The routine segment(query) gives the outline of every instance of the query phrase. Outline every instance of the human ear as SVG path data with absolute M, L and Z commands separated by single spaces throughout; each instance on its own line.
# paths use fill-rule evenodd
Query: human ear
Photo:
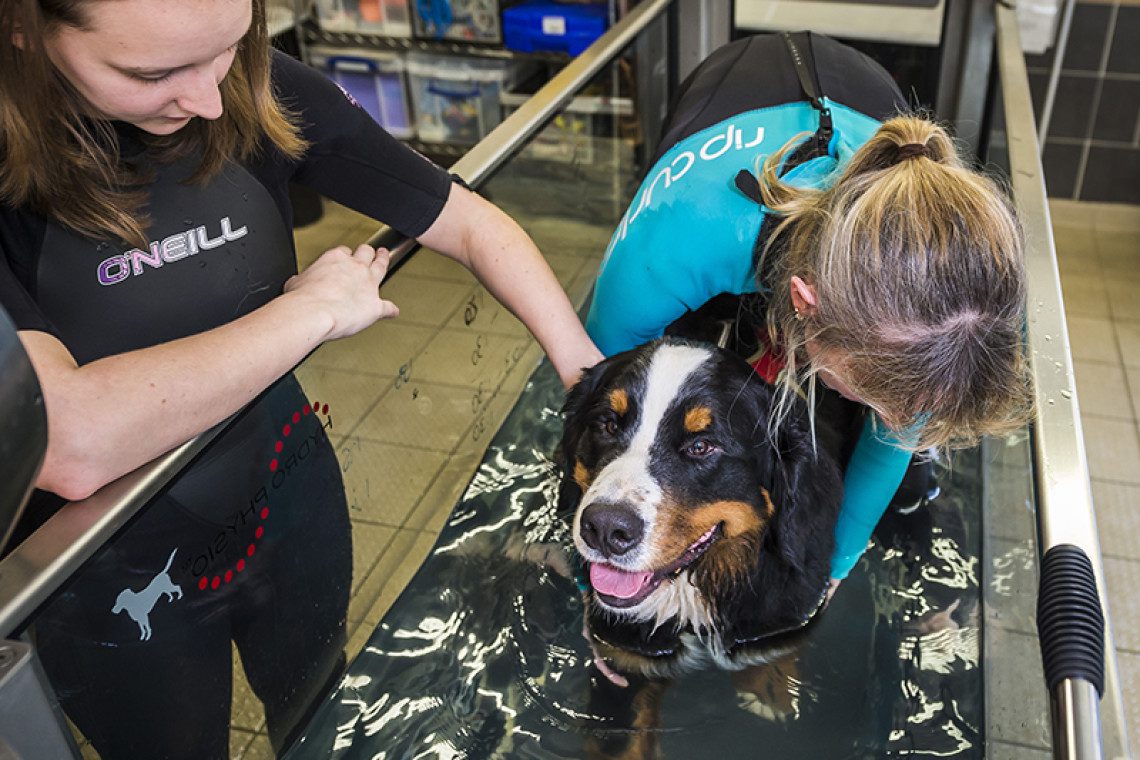
M 798 276 L 792 276 L 790 282 L 790 292 L 792 301 L 797 314 L 808 316 L 812 315 L 818 308 L 818 299 L 814 287 Z

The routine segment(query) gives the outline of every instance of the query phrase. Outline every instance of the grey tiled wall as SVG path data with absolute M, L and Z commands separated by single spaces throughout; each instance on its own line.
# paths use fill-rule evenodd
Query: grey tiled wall
M 1043 156 L 1048 192 L 1051 197 L 1093 201 L 1140 203 L 1140 4 L 1116 1 L 1112 2 L 1080 2 L 1076 5 Z M 1042 55 L 1026 56 L 1035 108 L 1040 115 L 1054 54 L 1054 48 Z

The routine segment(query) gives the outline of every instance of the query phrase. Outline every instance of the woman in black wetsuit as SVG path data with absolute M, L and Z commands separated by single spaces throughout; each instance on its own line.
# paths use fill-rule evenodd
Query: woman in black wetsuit
M 303 65 L 269 49 L 263 0 L 0 0 L 0 296 L 40 377 L 48 413 L 49 446 L 30 513 L 40 518 L 197 435 L 259 398 L 236 423 L 38 616 L 34 635 L 41 658 L 68 715 L 104 758 L 211 758 L 227 756 L 233 643 L 266 714 L 268 732 L 278 752 L 287 745 L 342 660 L 351 573 L 351 540 L 344 491 L 319 410 L 312 409 L 289 370 L 322 342 L 350 335 L 399 310 L 377 295 L 388 254 L 365 247 L 331 249 L 301 274 L 296 271 L 287 183 L 297 182 L 385 223 L 462 263 L 532 330 L 567 386 L 600 357 L 538 250 L 510 219 L 386 133 L 334 85 Z

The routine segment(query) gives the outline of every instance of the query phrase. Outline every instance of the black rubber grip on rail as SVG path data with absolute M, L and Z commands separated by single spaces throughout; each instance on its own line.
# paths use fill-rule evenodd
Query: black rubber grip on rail
M 1073 678 L 1083 679 L 1094 685 L 1099 695 L 1104 696 L 1104 618 L 1097 589 L 1095 574 L 1089 558 L 1081 548 L 1070 544 L 1061 544 L 1048 549 L 1043 558 L 1040 571 L 1040 584 L 1037 608 L 1037 622 L 1046 682 L 1051 692 L 1063 680 Z

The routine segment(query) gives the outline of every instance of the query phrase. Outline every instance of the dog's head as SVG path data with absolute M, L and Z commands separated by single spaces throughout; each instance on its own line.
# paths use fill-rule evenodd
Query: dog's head
M 811 613 L 827 581 L 841 484 L 834 462 L 815 453 L 805 415 L 793 414 L 774 432 L 769 425 L 774 393 L 739 356 L 711 346 L 667 338 L 610 358 L 589 371 L 567 397 L 562 450 L 567 471 L 562 490 L 562 509 L 573 510 L 573 542 L 587 564 L 595 602 L 611 617 L 658 627 L 673 618 L 676 625 L 728 633 L 745 617 L 771 615 L 791 619 Z
M 111 609 L 113 614 L 118 614 L 127 607 L 131 597 L 136 594 L 130 589 L 123 589 L 116 598 L 115 606 Z

